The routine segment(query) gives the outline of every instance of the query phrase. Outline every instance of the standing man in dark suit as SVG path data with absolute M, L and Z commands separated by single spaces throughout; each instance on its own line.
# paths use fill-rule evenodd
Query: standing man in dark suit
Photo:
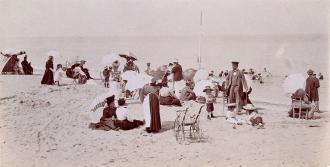
M 228 90 L 227 93 L 229 90 L 228 98 L 228 102 L 230 103 L 234 103 L 237 105 L 234 107 L 228 107 L 228 110 L 233 111 L 233 110 L 236 106 L 236 113 L 241 112 L 239 111 L 243 108 L 241 107 L 246 105 L 246 98 L 243 98 L 243 89 L 244 91 L 244 92 L 248 92 L 248 88 L 243 72 L 238 69 L 238 66 L 239 62 L 233 61 L 232 64 L 233 70 L 231 70 L 228 74 L 226 81 L 226 90 Z
M 308 99 L 310 102 L 314 102 L 316 106 L 316 112 L 320 111 L 319 110 L 319 101 L 318 88 L 320 87 L 319 80 L 315 77 L 317 76 L 313 76 L 313 70 L 309 69 L 307 72 L 307 73 L 309 76 L 306 80 L 306 86 L 305 90 L 307 94 L 308 98 Z

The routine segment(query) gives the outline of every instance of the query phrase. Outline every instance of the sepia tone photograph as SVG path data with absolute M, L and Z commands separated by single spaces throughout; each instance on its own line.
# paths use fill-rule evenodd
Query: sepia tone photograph
M 0 167 L 7 167 L 173 167 L 256 167 L 330 167 L 329 57 L 330 15 L 330 0 L 0 0 Z

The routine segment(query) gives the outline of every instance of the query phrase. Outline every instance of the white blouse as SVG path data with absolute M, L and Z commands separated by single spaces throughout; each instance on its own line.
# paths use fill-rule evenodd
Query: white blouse
M 128 115 L 129 111 L 127 107 L 125 107 L 121 106 L 117 108 L 116 111 L 117 119 L 123 121 L 121 120 L 126 120 L 127 119 L 128 121 Z

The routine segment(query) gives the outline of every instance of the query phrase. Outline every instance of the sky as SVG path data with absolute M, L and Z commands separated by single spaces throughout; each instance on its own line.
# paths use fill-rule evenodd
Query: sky
M 198 34 L 202 31 L 204 35 L 256 35 L 303 34 L 329 34 L 329 0 L 202 0 L 199 1 L 193 0 L 87 0 L 0 0 L 0 38 L 5 37 L 43 37 L 108 36 L 150 36 L 185 35 L 189 36 Z M 200 26 L 200 20 L 201 10 L 203 17 L 202 26 Z

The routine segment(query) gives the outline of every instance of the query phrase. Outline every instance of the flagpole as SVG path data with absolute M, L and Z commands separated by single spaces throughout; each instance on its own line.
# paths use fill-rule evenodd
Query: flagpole
M 199 34 L 199 40 L 198 45 L 199 51 L 198 51 L 199 69 L 201 69 L 201 63 L 202 59 L 201 54 L 201 45 L 202 31 L 202 27 L 203 21 L 202 20 L 203 14 L 201 10 L 200 17 L 200 24 L 199 29 L 200 27 Z

